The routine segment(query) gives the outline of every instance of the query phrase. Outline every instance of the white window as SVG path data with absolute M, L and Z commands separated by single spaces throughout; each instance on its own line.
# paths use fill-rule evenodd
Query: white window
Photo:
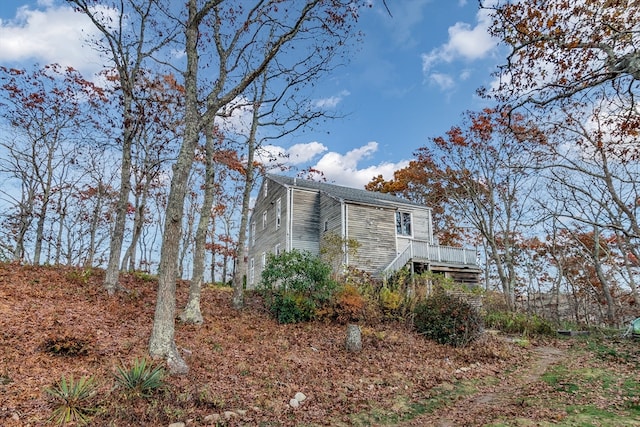
M 254 284 L 255 272 L 254 258 L 252 258 L 250 259 L 249 268 L 249 284 L 253 285 Z
M 274 252 L 276 256 L 280 255 L 280 244 L 276 244 L 274 250 Z
M 266 198 L 268 194 L 268 181 L 265 180 L 263 186 L 263 197 Z
M 256 233 L 256 226 L 255 222 L 252 222 L 251 227 L 251 244 L 252 246 L 255 245 Z
M 408 212 L 402 212 L 398 211 L 396 214 L 396 231 L 398 235 L 405 236 L 412 236 L 411 218 L 411 214 Z
M 268 219 L 267 215 L 267 211 L 264 211 L 263 213 L 262 224 L 262 228 L 263 230 L 266 229 L 267 223 L 267 219 Z
M 324 232 L 327 232 L 329 228 L 328 224 L 328 220 L 325 220 L 324 225 Z
M 261 256 L 262 266 L 263 270 L 265 268 L 266 264 L 266 252 L 263 252 Z
M 278 198 L 276 202 L 276 229 L 279 229 L 281 224 L 281 215 L 282 207 L 281 198 Z

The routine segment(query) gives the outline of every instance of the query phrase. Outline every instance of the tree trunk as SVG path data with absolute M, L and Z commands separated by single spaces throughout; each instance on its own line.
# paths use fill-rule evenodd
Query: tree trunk
M 251 193 L 254 183 L 254 160 L 256 144 L 256 136 L 259 123 L 259 111 L 258 111 L 257 103 L 252 112 L 252 122 L 249 137 L 247 141 L 247 165 L 245 169 L 245 186 L 243 194 L 241 216 L 236 257 L 236 262 L 232 284 L 233 290 L 232 304 L 235 309 L 241 309 L 244 305 L 244 276 L 247 269 L 247 263 L 245 259 L 245 244 L 247 237 L 247 226 L 249 214 L 249 208 Z M 260 93 L 260 102 L 264 99 L 266 88 L 266 76 L 262 81 Z
M 122 86 L 124 101 L 124 120 L 125 126 L 123 134 L 122 159 L 121 175 L 119 196 L 116 208 L 116 217 L 111 236 L 108 265 L 105 274 L 104 286 L 109 296 L 115 294 L 119 287 L 119 275 L 120 261 L 129 201 L 129 195 L 131 191 L 131 168 L 132 164 L 131 151 L 134 135 L 133 127 L 135 122 L 135 118 L 132 108 L 133 96 L 131 90 L 127 88 L 135 82 L 121 82 Z
M 515 311 L 515 295 L 513 287 L 513 279 L 508 273 L 509 267 L 508 265 L 506 271 L 503 263 L 498 246 L 492 238 L 492 240 L 486 239 L 489 240 L 490 258 L 494 261 L 504 296 L 507 307 L 509 311 Z M 503 249 L 506 252 L 511 249 L 505 245 Z
M 176 302 L 175 295 L 182 221 L 187 185 L 199 136 L 201 118 L 198 111 L 197 86 L 198 54 L 197 43 L 198 39 L 197 0 L 188 0 L 188 23 L 185 30 L 185 49 L 187 60 L 187 68 L 184 73 L 185 89 L 185 125 L 183 141 L 173 172 L 167 204 L 164 231 L 159 266 L 157 302 L 149 345 L 149 352 L 152 357 L 165 357 L 171 374 L 186 374 L 189 368 L 178 352 L 175 342 L 175 322 Z
M 23 182 L 22 198 L 19 204 L 19 212 L 17 217 L 19 226 L 17 228 L 18 230 L 16 234 L 16 244 L 13 253 L 14 260 L 19 261 L 23 261 L 25 256 L 25 243 L 26 235 L 32 223 L 33 219 L 34 201 L 35 199 L 33 186 L 28 183 Z M 25 190 L 25 184 L 27 184 Z
M 602 288 L 606 303 L 607 310 L 606 308 L 607 323 L 611 326 L 615 326 L 615 305 L 608 281 L 603 271 L 600 259 L 601 258 L 600 231 L 599 227 L 595 226 L 594 229 L 594 243 L 593 258 L 596 274 Z
M 176 163 L 173 168 L 173 175 L 168 200 L 159 266 L 157 301 L 149 347 L 149 352 L 152 357 L 164 357 L 167 361 L 171 374 L 184 374 L 188 373 L 188 367 L 180 355 L 175 344 L 176 282 L 178 274 L 178 262 L 180 247 L 183 210 L 189 174 L 193 162 L 194 150 L 198 136 L 197 123 L 189 124 L 191 117 L 187 116 L 185 138 Z
M 89 246 L 87 256 L 84 263 L 84 267 L 92 267 L 96 250 L 96 240 L 97 230 L 101 214 L 103 197 L 107 193 L 101 180 L 98 184 L 98 190 L 96 196 L 95 194 L 96 199 L 91 218 L 91 223 L 89 233 Z
M 201 313 L 200 301 L 202 284 L 204 280 L 205 259 L 207 230 L 210 222 L 212 206 L 213 206 L 215 185 L 215 174 L 213 162 L 214 154 L 214 127 L 210 126 L 206 135 L 205 158 L 205 188 L 203 202 L 200 212 L 199 222 L 196 230 L 192 277 L 190 285 L 188 302 L 180 316 L 180 320 L 186 323 L 202 324 L 204 319 Z
M 64 228 L 65 223 L 67 215 L 67 200 L 66 196 L 63 200 L 62 193 L 60 191 L 60 197 L 58 202 L 59 220 L 59 224 L 55 247 L 55 253 L 54 257 L 55 261 L 54 264 L 58 265 L 60 264 L 62 248 L 62 243 Z
M 134 271 L 136 262 L 136 248 L 138 244 L 144 223 L 145 219 L 144 212 L 145 211 L 148 188 L 145 186 L 141 201 L 137 204 L 134 218 L 132 235 L 130 244 L 126 251 L 122 261 L 121 270 L 125 270 Z
M 345 345 L 347 351 L 353 353 L 361 351 L 362 349 L 361 330 L 359 326 L 355 324 L 347 324 L 346 334 Z
M 43 181 L 37 173 L 42 189 L 42 206 L 41 206 L 36 227 L 34 255 L 34 259 L 33 261 L 34 265 L 39 265 L 42 251 L 42 243 L 44 239 L 44 225 L 46 221 L 50 201 L 52 184 L 53 168 L 52 162 L 55 150 L 50 147 L 48 153 L 46 175 L 46 179 Z

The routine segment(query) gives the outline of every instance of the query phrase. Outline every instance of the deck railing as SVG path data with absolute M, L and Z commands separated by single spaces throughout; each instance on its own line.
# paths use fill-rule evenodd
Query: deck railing
M 471 249 L 437 245 L 429 244 L 428 242 L 412 240 L 408 245 L 383 271 L 383 273 L 390 273 L 398 270 L 405 266 L 410 260 L 426 262 L 433 262 L 462 265 L 477 265 L 477 256 L 476 251 Z

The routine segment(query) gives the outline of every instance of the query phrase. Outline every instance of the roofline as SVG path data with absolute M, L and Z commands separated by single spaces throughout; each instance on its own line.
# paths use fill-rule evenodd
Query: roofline
M 409 207 L 417 209 L 433 210 L 430 207 L 412 202 L 397 196 L 386 193 L 380 193 L 372 191 L 328 183 L 313 181 L 295 177 L 290 177 L 268 173 L 264 175 L 264 179 L 269 179 L 288 188 L 292 188 L 321 193 L 337 201 L 346 203 L 384 208 L 393 208 L 397 209 L 403 207 Z M 296 184 L 298 180 L 309 183 L 313 183 L 313 185 L 320 187 L 324 186 L 329 187 L 337 187 L 351 190 L 353 191 L 366 193 L 370 195 L 375 199 L 379 200 L 379 203 L 362 201 L 350 198 L 339 197 L 331 193 L 330 189 L 316 188 L 312 188 Z M 283 178 L 289 180 L 293 180 L 293 184 L 285 182 L 278 178 Z

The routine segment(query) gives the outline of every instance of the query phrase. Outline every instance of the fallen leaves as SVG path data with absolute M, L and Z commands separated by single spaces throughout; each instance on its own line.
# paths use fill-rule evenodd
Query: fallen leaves
M 370 413 L 394 421 L 411 416 L 414 406 L 423 404 L 437 387 L 461 381 L 475 381 L 500 375 L 507 379 L 511 371 L 530 360 L 532 352 L 494 337 L 488 337 L 473 347 L 456 349 L 432 343 L 400 323 L 362 325 L 363 350 L 357 354 L 344 351 L 345 325 L 319 322 L 283 326 L 271 319 L 257 296 L 248 293 L 246 309 L 237 312 L 231 307 L 231 291 L 217 288 L 203 288 L 201 305 L 205 323 L 199 326 L 176 324 L 176 342 L 191 369 L 187 376 L 167 378 L 167 389 L 147 399 L 126 399 L 114 387 L 113 374 L 118 366 L 129 365 L 134 359 L 146 357 L 155 303 L 155 283 L 124 274 L 120 282 L 131 291 L 109 298 L 101 287 L 102 272 L 94 270 L 83 281 L 69 280 L 71 269 L 0 264 L 0 395 L 0 424 L 14 426 L 40 426 L 51 414 L 51 406 L 43 390 L 64 376 L 94 376 L 100 384 L 101 407 L 94 419 L 95 425 L 141 425 L 160 426 L 190 419 L 193 426 L 205 425 L 230 411 L 237 414 L 228 422 L 252 425 L 270 421 L 284 426 L 301 424 L 320 425 L 351 424 L 360 413 L 365 421 Z M 44 350 L 43 343 L 53 339 L 72 344 L 82 340 L 81 352 L 62 357 Z M 188 283 L 178 283 L 178 308 L 186 303 Z M 294 410 L 289 403 L 296 393 L 305 393 L 304 403 Z M 535 408 L 541 419 L 555 419 L 557 412 Z M 516 403 L 504 409 L 517 414 L 530 409 Z M 488 412 L 477 420 L 492 419 Z

